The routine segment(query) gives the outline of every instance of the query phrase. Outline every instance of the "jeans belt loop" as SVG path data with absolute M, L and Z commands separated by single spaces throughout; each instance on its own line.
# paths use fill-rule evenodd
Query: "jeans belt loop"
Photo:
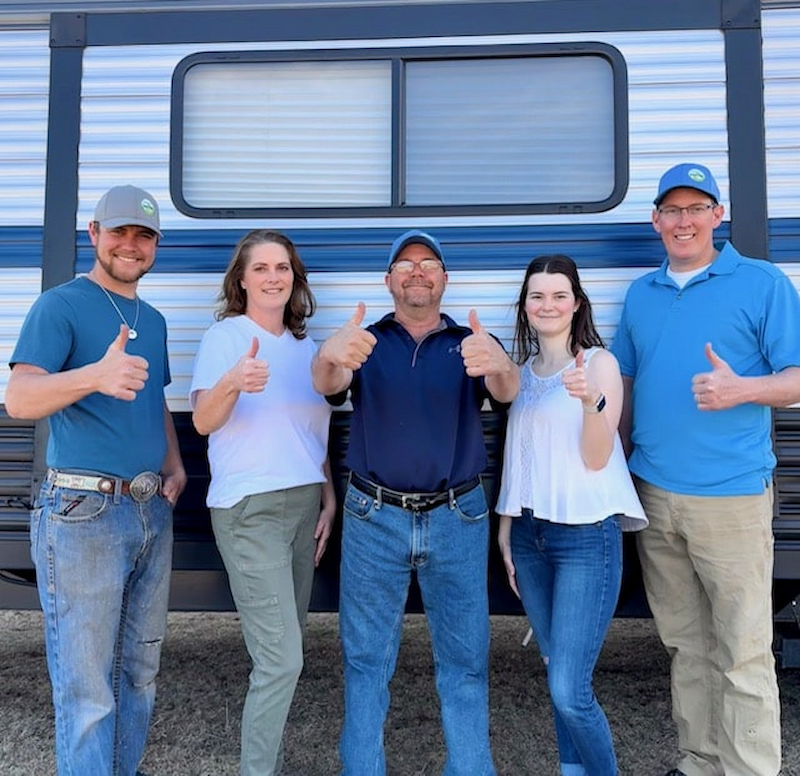
M 448 503 L 450 510 L 454 510 L 456 506 L 456 498 L 455 493 L 453 488 L 448 488 Z
M 375 508 L 379 510 L 382 508 L 383 500 L 382 495 L 383 497 L 383 489 L 381 485 L 376 488 L 375 501 Z

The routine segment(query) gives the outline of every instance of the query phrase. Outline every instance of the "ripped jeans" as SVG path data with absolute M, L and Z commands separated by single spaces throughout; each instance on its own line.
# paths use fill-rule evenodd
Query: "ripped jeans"
M 48 669 L 51 677 L 56 724 L 56 756 L 59 776 L 134 776 L 143 753 L 155 698 L 155 683 L 165 631 L 172 557 L 172 508 L 160 495 L 138 504 L 131 497 L 58 487 L 45 482 L 31 516 L 31 552 L 36 569 L 40 602 L 43 610 Z

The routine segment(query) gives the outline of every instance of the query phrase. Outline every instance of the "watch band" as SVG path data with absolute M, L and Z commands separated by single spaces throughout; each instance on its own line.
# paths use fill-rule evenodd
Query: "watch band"
M 588 406 L 588 407 L 584 405 L 583 408 L 584 412 L 591 414 L 599 414 L 604 408 L 606 404 L 606 399 L 605 395 L 601 393 L 594 405 Z

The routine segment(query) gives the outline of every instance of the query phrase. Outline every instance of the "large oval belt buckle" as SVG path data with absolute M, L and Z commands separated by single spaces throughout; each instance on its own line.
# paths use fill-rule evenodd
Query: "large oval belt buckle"
M 130 494 L 133 499 L 138 502 L 145 502 L 149 500 L 159 492 L 161 487 L 161 476 L 153 472 L 148 471 L 137 474 L 131 481 L 129 488 Z

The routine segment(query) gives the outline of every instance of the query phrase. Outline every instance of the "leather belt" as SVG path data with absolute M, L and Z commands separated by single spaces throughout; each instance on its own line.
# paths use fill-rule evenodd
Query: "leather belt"
M 453 504 L 457 497 L 477 487 L 480 483 L 480 479 L 475 477 L 454 488 L 439 492 L 401 492 L 382 486 L 351 472 L 350 477 L 351 484 L 364 494 L 374 499 L 379 503 L 384 503 L 415 511 L 428 511 L 440 505 L 448 503 Z
M 46 481 L 55 486 L 78 490 L 84 490 L 97 492 L 108 495 L 118 494 L 129 496 L 138 502 L 145 502 L 161 492 L 161 476 L 149 471 L 139 473 L 130 481 L 107 475 L 88 475 L 65 472 L 54 469 L 48 469 Z

